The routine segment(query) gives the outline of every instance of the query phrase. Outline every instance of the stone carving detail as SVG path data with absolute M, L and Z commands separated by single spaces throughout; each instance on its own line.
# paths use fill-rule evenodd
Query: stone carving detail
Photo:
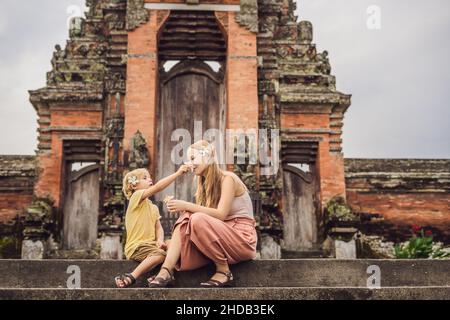
M 300 40 L 300 44 L 311 44 L 311 43 L 313 39 L 313 26 L 311 22 L 307 21 L 302 21 L 300 22 L 299 22 L 297 27 L 298 29 L 298 39 Z
M 328 56 L 328 52 L 326 51 L 322 52 L 324 53 L 320 53 L 316 55 L 317 62 L 319 62 L 320 63 L 318 67 L 317 68 L 317 72 L 320 73 L 327 75 L 330 75 L 331 71 L 331 66 L 329 62 Z
M 100 0 L 86 0 L 86 5 L 89 9 L 88 14 L 89 17 L 97 18 L 102 17 L 103 12 L 102 7 L 102 1 Z
M 81 37 L 85 34 L 83 34 L 84 19 L 80 17 L 75 17 L 71 19 L 70 23 L 69 34 L 71 38 L 76 37 Z
M 140 131 L 137 131 L 133 137 L 131 142 L 129 158 L 129 168 L 132 169 L 140 168 L 144 168 L 148 167 L 150 162 L 149 155 L 146 142 Z
M 119 163 L 120 151 L 122 147 L 122 142 L 124 135 L 124 119 L 120 112 L 120 107 L 121 95 L 118 91 L 115 96 L 115 112 L 114 116 L 107 121 L 106 130 L 106 136 L 107 140 L 106 144 L 108 152 L 106 155 L 107 158 L 106 161 L 108 165 L 108 170 L 107 177 L 110 182 L 115 182 L 120 181 Z
M 108 23 L 108 26 L 110 30 L 123 30 L 125 27 L 125 22 L 118 13 L 110 13 L 106 15 L 105 16 L 104 20 Z
M 131 31 L 135 29 L 141 25 L 149 20 L 149 13 L 145 7 L 145 1 L 143 0 L 128 0 L 127 5 L 127 21 L 126 26 L 128 31 Z
M 105 79 L 105 85 L 107 90 L 111 92 L 119 91 L 121 92 L 125 92 L 126 88 L 125 79 L 124 74 L 121 72 L 115 72 L 117 73 L 108 74 L 106 78 Z
M 32 240 L 34 241 L 39 240 L 43 241 L 47 239 L 50 234 L 54 223 L 53 216 L 53 203 L 50 199 L 44 198 L 36 198 L 32 203 L 26 210 L 26 212 L 22 222 L 24 227 L 23 232 L 23 236 L 25 240 Z
M 240 25 L 245 27 L 252 32 L 258 32 L 258 7 L 257 0 L 240 0 L 240 10 L 236 16 L 236 20 Z

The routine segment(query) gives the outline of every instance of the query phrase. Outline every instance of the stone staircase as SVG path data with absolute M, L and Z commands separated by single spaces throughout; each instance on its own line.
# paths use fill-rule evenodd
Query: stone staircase
M 210 266 L 199 270 L 177 273 L 175 287 L 162 289 L 146 289 L 145 277 L 140 278 L 134 287 L 126 289 L 115 289 L 113 278 L 118 273 L 131 271 L 136 264 L 130 261 L 78 260 L 0 260 L 0 300 L 19 299 L 31 299 L 35 300 L 58 299 L 84 300 L 97 299 L 105 299 L 198 300 L 223 299 L 227 300 L 310 299 L 450 299 L 450 260 L 346 260 L 324 259 L 294 259 L 290 260 L 256 260 L 237 265 L 232 267 L 236 280 L 236 287 L 223 289 L 206 289 L 198 288 L 198 283 L 208 279 L 213 270 Z M 368 279 L 372 274 L 372 270 L 379 270 L 381 283 L 379 288 L 368 288 Z M 68 283 L 70 287 L 79 285 L 81 289 L 68 289 Z M 78 275 L 79 282 L 75 281 Z M 369 285 L 374 283 L 369 280 Z

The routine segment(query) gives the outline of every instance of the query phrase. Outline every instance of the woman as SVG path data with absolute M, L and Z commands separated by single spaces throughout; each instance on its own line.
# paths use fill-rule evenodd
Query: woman
M 174 280 L 173 270 L 189 270 L 196 269 L 212 262 L 216 265 L 216 272 L 210 280 L 201 284 L 202 287 L 220 287 L 232 285 L 233 276 L 228 265 L 255 258 L 257 238 L 252 203 L 246 187 L 242 181 L 232 172 L 224 171 L 219 168 L 214 147 L 206 141 L 200 141 L 190 146 L 187 153 L 197 179 L 196 204 L 179 200 L 170 200 L 167 204 L 169 211 L 182 213 L 175 225 L 165 260 L 161 269 L 157 276 L 149 280 L 149 287 L 165 287 Z

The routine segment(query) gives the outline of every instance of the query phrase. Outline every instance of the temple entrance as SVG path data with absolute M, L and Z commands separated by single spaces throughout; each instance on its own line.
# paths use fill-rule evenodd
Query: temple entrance
M 317 149 L 317 144 L 314 143 L 290 142 L 284 144 L 282 149 L 283 163 L 283 226 L 284 250 L 294 252 L 305 251 L 309 251 L 318 249 L 318 243 L 321 237 L 320 232 L 321 224 L 318 215 L 318 194 L 317 190 L 315 161 Z
M 183 142 L 190 144 L 196 139 L 203 138 L 199 134 L 203 135 L 208 129 L 218 129 L 221 133 L 225 133 L 225 121 L 226 91 L 224 82 L 226 49 L 226 43 L 216 18 L 213 12 L 202 12 L 174 11 L 170 15 L 161 30 L 158 44 L 160 65 L 159 70 L 159 99 L 156 115 L 157 121 L 156 172 L 155 176 L 157 180 L 175 172 L 181 164 L 172 162 L 171 155 L 175 152 L 181 157 L 186 157 L 183 150 L 174 151 L 174 147 Z M 161 201 L 168 195 L 188 201 L 194 201 L 195 188 L 192 173 L 181 178 L 162 192 L 158 193 L 155 197 L 156 202 L 159 206 L 162 217 L 161 221 L 166 232 L 170 232 L 173 224 L 179 216 L 169 214 Z M 189 141 L 182 141 L 179 135 L 172 138 L 173 132 L 177 129 L 184 130 Z
M 97 140 L 70 140 L 64 142 L 63 147 L 64 151 L 63 188 L 61 201 L 63 210 L 59 220 L 61 227 L 62 247 L 66 250 L 85 250 L 94 248 L 97 240 L 100 197 L 100 170 L 99 159 L 101 152 L 101 143 Z
M 183 129 L 188 131 L 193 143 L 195 122 L 201 123 L 202 134 L 209 129 L 221 129 L 222 133 L 225 123 L 225 116 L 223 98 L 223 86 L 221 76 L 212 70 L 206 63 L 199 61 L 184 61 L 174 67 L 166 74 L 161 82 L 160 100 L 158 114 L 158 128 L 157 137 L 158 141 L 157 152 L 157 180 L 175 172 L 180 165 L 172 162 L 170 156 L 179 141 L 172 141 L 172 133 L 177 129 Z M 157 201 L 162 201 L 166 195 L 172 195 L 176 198 L 188 201 L 194 201 L 195 186 L 193 184 L 193 176 L 189 174 L 176 180 L 176 182 L 155 196 Z M 171 217 L 164 207 L 160 207 L 164 213 L 162 221 L 169 230 L 176 217 Z M 185 156 L 181 149 L 179 155 Z
M 93 164 L 78 170 L 71 170 L 68 180 L 68 187 L 64 207 L 64 224 L 63 233 L 64 237 L 63 242 L 64 249 L 90 249 L 94 247 L 97 239 L 97 229 L 99 210 L 99 165 Z

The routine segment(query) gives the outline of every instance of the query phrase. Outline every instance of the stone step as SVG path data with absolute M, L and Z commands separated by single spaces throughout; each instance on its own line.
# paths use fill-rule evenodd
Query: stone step
M 320 258 L 324 258 L 324 255 L 322 250 L 313 250 L 297 251 L 283 250 L 282 248 L 281 253 L 282 259 L 309 259 Z
M 368 278 L 372 273 L 371 268 L 379 269 L 380 273 L 381 287 L 450 287 L 450 260 L 369 260 L 301 259 L 291 260 L 255 260 L 232 266 L 232 270 L 236 279 L 236 286 L 240 288 L 307 288 L 311 287 L 348 288 L 356 287 L 361 288 L 367 288 Z M 0 260 L 0 288 L 9 289 L 44 288 L 67 288 L 67 282 L 73 271 L 69 267 L 79 270 L 81 288 L 114 288 L 114 275 L 125 272 L 130 272 L 138 264 L 132 261 L 112 260 Z M 196 288 L 199 283 L 208 279 L 214 271 L 211 266 L 196 270 L 176 273 L 176 279 L 175 286 L 182 288 Z M 146 287 L 145 277 L 141 277 L 135 287 Z
M 274 287 L 272 288 L 234 288 L 214 289 L 192 288 L 138 289 L 11 289 L 0 289 L 0 300 L 255 300 L 384 300 L 424 300 L 428 299 L 439 300 L 450 300 L 450 287 L 403 287 L 372 289 L 350 287 L 346 288 L 326 287 L 305 287 L 301 288 L 283 287 Z

